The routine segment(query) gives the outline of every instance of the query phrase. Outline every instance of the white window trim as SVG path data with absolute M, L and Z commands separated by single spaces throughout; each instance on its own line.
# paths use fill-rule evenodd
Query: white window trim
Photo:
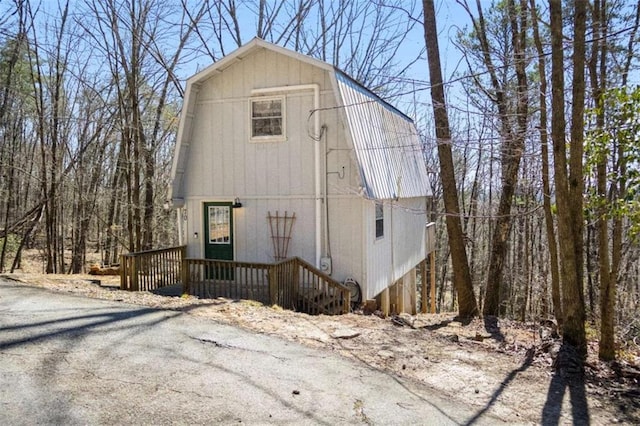
M 384 204 L 381 202 L 376 201 L 374 204 L 374 225 L 375 239 L 376 241 L 384 239 L 385 235 L 384 228 L 384 221 L 385 215 L 384 210 Z M 382 220 L 382 234 L 378 236 L 377 233 L 377 224 L 378 220 Z M 378 219 L 377 211 L 378 205 L 381 209 L 382 214 L 380 219 Z
M 279 142 L 286 141 L 286 96 L 282 95 L 277 96 L 257 96 L 249 98 L 248 107 L 248 118 L 249 116 L 248 124 L 249 128 L 248 133 L 251 142 Z M 281 100 L 282 124 L 282 135 L 264 136 L 253 136 L 253 126 L 252 103 L 258 101 L 269 101 L 272 100 Z

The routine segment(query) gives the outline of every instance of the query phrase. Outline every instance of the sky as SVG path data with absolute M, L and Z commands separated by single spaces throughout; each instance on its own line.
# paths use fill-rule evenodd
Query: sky
M 467 71 L 467 64 L 463 61 L 461 52 L 456 48 L 452 41 L 456 38 L 456 33 L 470 25 L 470 20 L 466 11 L 454 0 L 436 0 L 436 15 L 439 37 L 439 43 L 441 62 L 445 83 L 452 80 L 456 75 Z M 428 68 L 426 58 L 419 60 L 407 72 L 406 77 L 415 82 L 411 87 L 417 91 L 401 99 L 390 99 L 390 102 L 417 120 L 425 113 L 418 110 L 429 107 L 430 101 Z M 421 25 L 415 25 L 402 46 L 399 57 L 400 63 L 408 63 L 422 51 L 425 45 L 423 29 Z M 183 81 L 211 63 L 211 59 L 204 54 L 191 59 L 189 63 L 179 69 L 179 78 Z M 466 107 L 468 100 L 462 89 L 461 84 L 453 82 L 445 87 L 450 104 Z M 57 12 L 59 0 L 42 0 L 41 7 L 53 15 Z M 244 29 L 255 27 L 255 22 L 245 22 Z M 247 41 L 252 37 L 248 30 L 243 36 L 243 41 Z M 240 19 L 255 20 L 255 16 L 241 16 Z M 482 4 L 488 7 L 492 1 L 486 0 L 481 0 Z M 72 0 L 72 3 L 81 4 L 82 0 Z M 420 9 L 420 2 L 416 1 L 416 7 Z M 193 0 L 193 4 L 197 4 L 197 0 Z

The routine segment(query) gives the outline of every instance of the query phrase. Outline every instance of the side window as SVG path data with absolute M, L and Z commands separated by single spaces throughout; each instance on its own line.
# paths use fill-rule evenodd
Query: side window
M 382 238 L 384 235 L 384 213 L 383 204 L 379 202 L 376 202 L 375 207 L 375 217 L 376 239 Z
M 250 99 L 250 133 L 252 141 L 280 141 L 285 140 L 285 99 L 283 95 L 278 97 L 263 97 Z

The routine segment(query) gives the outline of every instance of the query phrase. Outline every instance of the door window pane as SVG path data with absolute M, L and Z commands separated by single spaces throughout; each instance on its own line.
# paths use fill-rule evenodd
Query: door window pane
M 208 206 L 209 222 L 209 244 L 230 244 L 230 208 L 227 206 Z

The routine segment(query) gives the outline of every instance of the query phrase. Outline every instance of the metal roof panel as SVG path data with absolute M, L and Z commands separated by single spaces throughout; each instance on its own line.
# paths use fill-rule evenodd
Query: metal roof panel
M 406 198 L 431 195 L 428 175 L 422 151 L 422 145 L 414 123 L 411 119 L 337 69 L 335 73 L 347 123 L 353 142 L 365 196 L 370 199 L 389 199 Z

